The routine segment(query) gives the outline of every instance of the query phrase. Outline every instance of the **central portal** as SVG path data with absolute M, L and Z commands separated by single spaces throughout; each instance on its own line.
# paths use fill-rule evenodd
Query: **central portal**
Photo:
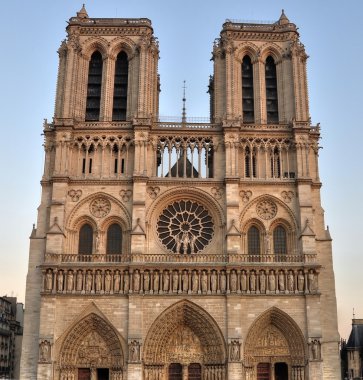
M 171 364 L 170 364 L 168 373 L 169 373 L 168 379 L 171 380 L 181 380 L 185 379 L 192 380 L 202 380 L 202 369 L 200 364 L 198 363 L 192 363 L 187 366 L 187 365 L 183 366 L 182 364 L 178 363 L 173 363 Z M 183 374 L 187 375 L 184 378 Z

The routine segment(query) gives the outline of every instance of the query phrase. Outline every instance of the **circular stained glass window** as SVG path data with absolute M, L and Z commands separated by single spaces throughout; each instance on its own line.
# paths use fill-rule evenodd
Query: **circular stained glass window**
M 209 243 L 212 239 L 214 231 L 214 227 L 213 220 L 208 211 L 205 207 L 195 202 L 188 200 L 181 200 L 168 205 L 163 211 L 159 217 L 157 223 L 157 231 L 159 238 L 164 246 L 171 252 L 185 254 L 193 254 L 202 251 Z

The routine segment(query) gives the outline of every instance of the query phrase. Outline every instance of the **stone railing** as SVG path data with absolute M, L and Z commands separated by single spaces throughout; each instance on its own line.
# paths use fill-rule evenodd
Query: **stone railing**
M 47 294 L 92 294 L 96 295 L 115 294 L 208 294 L 216 295 L 221 294 L 251 294 L 255 295 L 274 294 L 294 295 L 301 294 L 314 294 L 318 292 L 318 270 L 292 266 L 283 266 L 271 268 L 265 268 L 237 265 L 226 268 L 201 267 L 195 268 L 182 268 L 168 264 L 168 268 L 146 269 L 142 266 L 128 266 L 120 264 L 117 268 L 104 266 L 92 267 L 86 264 L 79 268 L 63 264 L 54 268 L 47 266 L 43 266 L 43 280 L 42 293 Z
M 95 254 L 88 255 L 82 254 L 65 254 L 45 253 L 45 264 L 68 263 L 149 263 L 169 263 L 192 264 L 205 264 L 209 263 L 214 264 L 218 263 L 223 264 L 237 264 L 241 263 L 246 264 L 294 264 L 316 264 L 316 254 L 289 255 L 276 255 L 272 254 L 266 255 L 225 254 L 207 254 L 199 253 L 191 255 L 173 254 L 168 253 L 164 254 Z

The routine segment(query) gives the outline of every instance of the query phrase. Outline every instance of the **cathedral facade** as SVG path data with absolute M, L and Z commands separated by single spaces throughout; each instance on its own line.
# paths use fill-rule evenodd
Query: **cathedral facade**
M 340 377 L 335 289 L 330 234 L 325 227 L 320 198 L 318 163 L 320 128 L 310 124 L 306 71 L 307 57 L 296 27 L 284 14 L 273 24 L 238 23 L 227 20 L 213 47 L 214 72 L 209 83 L 211 114 L 207 122 L 189 122 L 184 113 L 180 122 L 161 121 L 158 115 L 159 84 L 158 67 L 159 48 L 149 19 L 89 18 L 84 6 L 67 25 L 67 39 L 60 45 L 55 114 L 52 123 L 44 122 L 45 164 L 37 223 L 31 234 L 21 372 L 21 379 L 111 380 L 268 380 L 334 380 Z

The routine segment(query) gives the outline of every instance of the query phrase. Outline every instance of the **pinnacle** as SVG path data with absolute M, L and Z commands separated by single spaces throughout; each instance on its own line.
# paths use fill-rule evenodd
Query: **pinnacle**
M 290 23 L 289 19 L 287 17 L 284 12 L 284 9 L 282 9 L 282 11 L 281 15 L 279 19 L 279 23 L 280 25 L 284 25 Z
M 88 14 L 85 7 L 85 4 L 83 4 L 81 9 L 78 13 L 77 11 L 77 17 L 80 18 L 88 18 Z

